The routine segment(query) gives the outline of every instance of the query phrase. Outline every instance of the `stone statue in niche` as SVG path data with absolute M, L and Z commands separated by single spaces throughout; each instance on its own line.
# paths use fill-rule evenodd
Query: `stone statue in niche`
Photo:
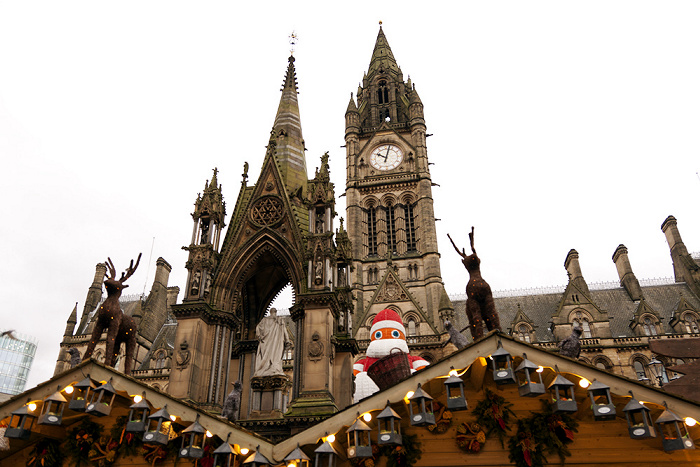
M 206 298 L 209 294 L 211 287 L 212 275 L 211 273 L 207 273 L 204 286 L 204 295 Z
M 320 234 L 324 232 L 324 218 L 323 213 L 319 212 L 318 214 L 317 212 L 316 223 L 316 233 Z
M 469 236 L 472 254 L 467 256 L 464 248 L 460 251 L 455 244 L 448 233 L 448 236 L 455 250 L 462 257 L 462 261 L 469 274 L 470 278 L 466 288 L 467 300 L 466 307 L 466 311 L 469 322 L 470 331 L 474 340 L 481 338 L 484 334 L 483 327 L 484 323 L 489 331 L 496 330 L 501 331 L 499 316 L 498 316 L 490 287 L 486 281 L 482 278 L 480 271 L 480 261 L 474 247 L 474 228 L 473 226 Z
M 207 219 L 202 219 L 201 222 L 202 223 L 201 232 L 200 244 L 207 244 L 208 242 L 209 230 L 209 220 Z
M 322 284 L 323 272 L 323 264 L 322 260 L 320 256 L 318 256 L 316 260 L 314 270 L 315 268 L 315 281 L 316 285 L 320 285 Z
M 193 295 L 198 295 L 199 293 L 199 289 L 201 281 L 201 272 L 198 270 L 196 270 L 191 284 L 190 293 Z
M 291 347 L 292 344 L 283 319 L 277 316 L 277 310 L 272 307 L 268 316 L 262 319 L 256 328 L 256 337 L 258 341 L 258 346 L 256 355 L 254 377 L 259 377 L 280 375 L 284 375 L 283 366 L 283 355 L 285 348 Z
M 116 280 L 116 270 L 110 258 L 106 262 L 108 273 L 107 278 L 104 283 L 108 296 L 97 311 L 95 326 L 82 361 L 89 359 L 92 355 L 103 331 L 107 330 L 107 338 L 105 348 L 105 365 L 114 366 L 122 342 L 126 344 L 124 374 L 130 375 L 132 368 L 136 343 L 136 327 L 132 318 L 122 312 L 119 302 L 119 298 L 124 288 L 129 287 L 123 283 L 133 275 L 140 262 L 141 254 L 139 254 L 135 265 L 132 259 L 130 265 L 121 275 L 120 279 Z
M 176 359 L 177 368 L 181 370 L 186 368 L 189 364 L 191 356 L 191 352 L 189 349 L 189 345 L 185 339 L 180 345 L 180 350 L 177 352 Z

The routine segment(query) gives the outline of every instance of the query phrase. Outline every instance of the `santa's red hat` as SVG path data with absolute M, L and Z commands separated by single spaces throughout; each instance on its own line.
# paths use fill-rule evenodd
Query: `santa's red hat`
M 370 333 L 372 336 L 378 329 L 391 328 L 396 329 L 405 334 L 405 329 L 402 321 L 397 312 L 391 309 L 384 309 L 377 314 L 373 321 Z

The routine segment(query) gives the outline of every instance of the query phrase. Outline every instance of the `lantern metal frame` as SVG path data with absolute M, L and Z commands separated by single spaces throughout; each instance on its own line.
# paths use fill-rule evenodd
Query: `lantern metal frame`
M 559 372 L 558 367 L 554 366 L 557 373 L 556 377 L 548 387 L 553 401 L 551 404 L 552 408 L 555 413 L 559 412 L 572 413 L 577 412 L 577 404 L 575 398 L 575 384 L 562 376 Z
M 213 451 L 212 454 L 214 457 L 214 467 L 231 467 L 235 465 L 235 458 L 238 454 L 234 446 L 229 443 L 231 432 L 229 432 L 226 441 Z
M 512 361 L 512 356 L 503 348 L 500 339 L 497 345 L 497 350 L 491 354 L 494 382 L 499 385 L 514 384 L 517 382 L 513 372 Z
M 165 406 L 148 417 L 148 424 L 142 439 L 144 443 L 149 444 L 167 445 L 172 429 L 172 421 L 168 412 L 167 411 L 167 403 Z M 153 426 L 151 422 L 156 422 L 153 430 L 149 429 Z
M 360 415 L 358 411 L 356 421 L 346 430 L 347 440 L 348 440 L 347 455 L 348 459 L 361 458 L 367 458 L 372 457 L 372 451 L 371 438 L 370 434 L 372 430 L 369 426 L 360 419 Z
M 91 381 L 89 373 L 85 379 L 73 385 L 73 393 L 70 401 L 67 407 L 71 410 L 79 412 L 85 412 L 87 406 L 87 402 L 91 396 L 91 391 L 95 391 L 96 385 Z
M 629 436 L 633 439 L 643 439 L 656 437 L 656 433 L 653 424 L 651 423 L 650 410 L 634 397 L 632 391 L 628 391 L 632 398 L 623 409 L 627 421 Z
M 538 372 L 539 366 L 528 360 L 526 354 L 523 352 L 523 360 L 520 365 L 516 368 L 515 373 L 517 378 L 518 390 L 520 396 L 527 397 L 536 397 L 547 392 L 546 391 L 542 379 L 542 374 Z M 532 377 L 532 373 L 537 374 L 537 379 L 533 381 Z
M 401 424 L 400 425 L 401 418 L 391 407 L 389 400 L 387 400 L 387 406 L 376 416 L 378 432 L 377 441 L 377 445 L 391 445 L 395 446 L 402 445 Z
M 34 412 L 29 409 L 29 404 L 30 400 L 28 400 L 26 404 L 11 413 L 9 422 L 4 435 L 5 437 L 14 439 L 27 440 L 30 438 L 31 432 L 34 422 L 38 417 L 30 412 Z M 27 421 L 29 421 L 29 427 L 26 426 Z
M 44 399 L 42 410 L 37 423 L 38 424 L 60 426 L 62 422 L 62 416 L 68 401 L 61 393 L 61 389 L 59 384 L 56 392 L 50 395 Z
M 413 426 L 423 426 L 436 424 L 433 406 L 433 398 L 426 392 L 422 390 L 421 383 L 419 383 L 415 392 L 409 399 L 409 406 L 410 424 Z M 414 400 L 420 411 L 414 412 Z
M 446 401 L 447 409 L 454 411 L 468 410 L 468 406 L 464 390 L 464 382 L 461 377 L 457 376 L 456 374 L 448 374 L 448 378 L 445 379 L 444 383 L 446 390 Z M 451 373 L 455 370 L 451 367 L 450 373 Z
M 594 419 L 597 421 L 612 420 L 616 418 L 616 410 L 615 406 L 612 402 L 610 387 L 594 379 L 593 381 L 587 389 L 591 403 L 591 408 L 593 412 Z M 606 402 L 602 403 L 599 398 L 605 398 Z
M 249 465 L 252 467 L 256 467 L 269 466 L 273 465 L 264 455 L 259 452 L 260 445 L 258 445 L 255 450 L 243 463 L 243 465 Z
M 199 423 L 200 414 L 197 414 L 195 421 L 188 427 L 182 430 L 181 435 L 182 438 L 180 450 L 178 452 L 178 457 L 198 459 L 203 457 L 206 440 L 206 434 L 207 430 Z
M 131 405 L 125 429 L 126 432 L 137 433 L 142 433 L 146 431 L 148 424 L 148 418 L 150 411 L 150 407 L 146 399 L 144 390 L 141 401 L 138 402 Z
M 336 461 L 339 455 L 338 453 L 332 445 L 326 438 L 320 446 L 314 450 L 315 456 L 315 460 L 314 467 L 336 467 Z
M 283 460 L 286 466 L 290 465 L 293 462 L 296 467 L 309 467 L 310 463 L 310 459 L 303 451 L 298 443 L 296 448 L 286 456 Z
M 111 383 L 112 379 L 111 377 L 110 380 L 104 384 L 94 389 L 90 403 L 86 407 L 85 412 L 88 414 L 100 417 L 109 415 L 116 397 L 116 391 Z M 111 398 L 108 403 L 103 401 L 104 397 L 109 397 L 111 394 Z
M 665 408 L 664 412 L 656 419 L 655 424 L 658 425 L 664 451 L 687 450 L 695 449 L 694 440 L 691 438 L 683 419 L 668 409 L 666 402 L 664 400 L 663 404 Z

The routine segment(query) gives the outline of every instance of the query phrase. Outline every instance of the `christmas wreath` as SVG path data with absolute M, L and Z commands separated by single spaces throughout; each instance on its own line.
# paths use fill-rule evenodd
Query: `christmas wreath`
M 27 467 L 59 467 L 63 466 L 63 460 L 64 456 L 60 448 L 60 442 L 49 438 L 43 438 L 35 444 L 33 449 L 26 463 Z
M 477 453 L 480 451 L 486 440 L 486 434 L 478 423 L 461 423 L 457 429 L 456 442 L 458 447 L 467 452 L 472 453 Z
M 90 460 L 93 443 L 99 440 L 102 433 L 102 426 L 86 418 L 81 421 L 79 425 L 68 433 L 67 440 L 68 453 L 74 460 L 76 466 L 80 466 L 82 463 Z
M 381 453 L 387 457 L 386 467 L 411 467 L 421 458 L 422 452 L 420 448 L 420 443 L 417 439 L 417 435 L 402 434 L 402 440 L 403 444 L 399 446 L 386 446 L 381 449 Z
M 511 417 L 516 417 L 511 409 L 512 404 L 507 402 L 504 398 L 485 388 L 485 399 L 477 403 L 476 407 L 473 409 L 472 414 L 476 416 L 476 421 L 485 431 L 487 437 L 495 433 L 503 446 L 508 430 L 508 426 L 511 421 Z
M 515 435 L 509 439 L 509 459 L 519 467 L 538 467 L 543 465 L 547 462 L 545 454 L 557 454 L 563 462 L 566 457 L 572 455 L 567 446 L 574 440 L 574 434 L 577 430 L 578 422 L 569 414 L 552 412 L 551 406 L 545 401 L 541 401 L 543 409 L 541 413 L 532 414 L 529 418 L 518 421 L 518 429 Z
M 452 423 L 452 415 L 451 411 L 447 410 L 440 402 L 435 401 L 434 404 L 437 407 L 435 411 L 436 424 L 432 425 L 432 424 L 427 427 L 429 431 L 438 434 L 444 433 L 448 430 Z

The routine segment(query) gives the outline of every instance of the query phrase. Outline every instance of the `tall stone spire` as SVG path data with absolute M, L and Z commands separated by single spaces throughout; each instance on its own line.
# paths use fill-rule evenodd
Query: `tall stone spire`
M 401 74 L 400 69 L 394 57 L 388 42 L 385 36 L 380 23 L 380 27 L 367 74 L 370 76 L 379 71 L 389 72 L 394 75 Z
M 292 192 L 300 186 L 305 187 L 308 179 L 306 170 L 305 153 L 305 146 L 301 128 L 300 115 L 297 97 L 298 91 L 294 63 L 294 57 L 290 56 L 284 83 L 282 89 L 282 94 L 272 132 L 276 142 L 275 158 L 288 191 Z

